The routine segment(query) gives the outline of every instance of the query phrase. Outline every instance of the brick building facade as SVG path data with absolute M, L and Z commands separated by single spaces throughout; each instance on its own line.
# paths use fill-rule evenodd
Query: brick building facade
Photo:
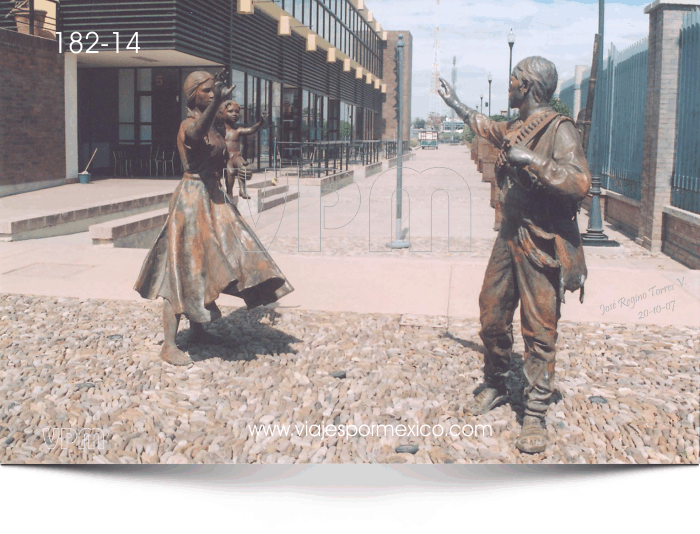
M 174 153 L 175 136 L 187 109 L 181 97 L 183 80 L 195 69 L 215 73 L 226 67 L 236 90 L 233 96 L 241 106 L 241 124 L 255 124 L 264 111 L 270 117 L 258 136 L 243 142 L 243 152 L 254 170 L 266 168 L 277 158 L 301 158 L 300 143 L 337 142 L 356 143 L 380 139 L 385 86 L 383 72 L 393 72 L 391 65 L 383 66 L 386 32 L 361 0 L 320 1 L 277 0 L 252 4 L 252 11 L 246 14 L 243 5 L 229 0 L 150 0 L 139 3 L 123 0 L 106 3 L 89 0 L 61 0 L 54 17 L 56 33 L 62 32 L 62 48 L 53 34 L 21 34 L 11 12 L 15 0 L 0 0 L 0 72 L 4 102 L 12 108 L 13 120 L 4 120 L 0 135 L 0 196 L 61 184 L 75 179 L 97 149 L 89 171 L 102 176 L 119 175 L 117 160 L 125 154 L 130 163 Z M 410 95 L 410 33 L 406 57 Z M 138 32 L 137 54 L 127 49 Z M 216 13 L 202 22 L 202 13 Z M 410 118 L 410 97 L 408 101 L 407 124 Z
M 0 127 L 0 196 L 65 183 L 66 175 L 66 154 L 65 127 L 66 121 L 64 87 L 64 57 L 58 54 L 58 42 L 9 31 L 0 31 L 0 98 L 6 111 Z
M 394 109 L 396 102 L 396 92 L 397 80 L 394 72 L 395 52 L 399 34 L 403 34 L 404 48 L 403 77 L 403 139 L 407 141 L 410 137 L 411 115 L 412 58 L 413 46 L 413 39 L 410 31 L 387 31 L 386 47 L 384 51 L 384 81 L 386 85 L 386 100 L 382 110 L 382 125 L 381 138 L 387 140 L 396 139 L 398 123 Z

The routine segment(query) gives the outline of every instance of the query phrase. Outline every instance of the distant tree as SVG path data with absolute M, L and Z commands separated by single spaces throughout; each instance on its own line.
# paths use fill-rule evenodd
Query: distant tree
M 555 111 L 568 117 L 572 117 L 572 112 L 568 105 L 557 98 L 552 98 L 549 103 L 550 107 L 552 107 Z
M 506 115 L 499 114 L 497 115 L 493 115 L 489 118 L 494 121 L 498 122 L 507 121 L 508 119 Z M 515 110 L 511 110 L 511 119 L 509 120 L 513 120 L 519 118 L 519 113 Z
M 420 117 L 416 117 L 414 120 L 413 127 L 416 129 L 421 129 L 425 128 L 426 124 L 426 120 Z
M 465 139 L 467 143 L 471 143 L 475 135 L 475 134 L 468 125 L 465 125 L 465 127 L 463 133 L 464 139 Z
M 443 121 L 443 117 L 435 113 L 431 113 L 428 117 L 427 121 L 427 125 L 433 127 L 435 131 L 439 131 Z

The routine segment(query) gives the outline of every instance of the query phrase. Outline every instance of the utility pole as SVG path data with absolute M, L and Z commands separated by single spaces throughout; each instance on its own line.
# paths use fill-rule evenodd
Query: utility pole
M 604 232 L 601 207 L 601 175 L 602 169 L 598 169 L 596 164 L 591 180 L 591 203 L 589 213 L 589 223 L 586 231 L 581 237 L 583 246 L 591 246 L 614 247 L 621 246 L 618 242 L 610 239 Z M 604 35 L 604 0 L 599 0 L 599 29 L 594 50 L 593 66 L 589 80 L 589 90 L 588 99 L 592 102 L 587 102 L 587 108 L 585 121 L 587 129 L 584 136 L 585 149 L 587 150 L 591 126 L 591 119 L 597 79 L 602 75 L 603 65 Z M 600 138 L 597 134 L 593 148 L 597 156 L 600 151 Z
M 515 40 L 515 36 L 513 32 L 512 27 L 507 37 L 508 44 L 510 49 L 509 69 L 508 78 L 508 92 L 510 91 L 510 87 L 512 72 L 512 53 L 513 47 Z M 510 106 L 509 95 L 508 97 L 507 120 L 510 121 Z
M 456 56 L 453 56 L 452 83 L 453 90 L 456 92 Z M 451 125 L 451 143 L 454 143 L 455 116 L 455 111 L 451 107 L 451 116 L 452 120 Z
M 387 245 L 389 248 L 396 249 L 410 248 L 409 242 L 402 239 L 402 165 L 403 139 L 403 57 L 404 49 L 403 34 L 399 34 L 397 46 L 397 108 L 398 115 L 397 148 L 397 168 L 396 211 L 396 233 L 395 240 Z
M 487 77 L 489 85 L 488 107 L 489 109 L 488 116 L 491 117 L 491 92 L 492 76 L 491 72 L 489 72 Z

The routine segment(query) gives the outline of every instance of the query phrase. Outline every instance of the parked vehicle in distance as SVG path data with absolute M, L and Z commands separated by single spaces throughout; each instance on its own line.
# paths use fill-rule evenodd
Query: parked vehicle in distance
M 448 118 L 442 123 L 441 128 L 442 133 L 449 133 L 460 134 L 460 135 L 464 132 L 465 124 L 462 120 L 458 119 L 454 119 Z
M 430 148 L 438 149 L 438 132 L 431 130 L 420 130 L 419 133 L 419 141 L 421 149 Z

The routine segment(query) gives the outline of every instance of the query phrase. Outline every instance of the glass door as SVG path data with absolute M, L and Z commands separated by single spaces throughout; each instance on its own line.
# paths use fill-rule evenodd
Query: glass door
M 152 122 L 151 141 L 153 145 L 165 144 L 175 146 L 180 123 L 180 74 L 178 68 L 154 68 L 152 76 L 152 100 L 151 104 L 152 114 Z
M 339 139 L 340 121 L 340 100 L 331 99 L 329 102 L 328 129 L 328 139 L 334 141 Z
M 284 84 L 282 94 L 282 108 L 281 113 L 282 117 L 281 148 L 280 153 L 283 159 L 296 161 L 299 156 L 299 147 L 294 145 L 301 142 L 301 111 L 302 107 L 301 96 L 301 89 Z

